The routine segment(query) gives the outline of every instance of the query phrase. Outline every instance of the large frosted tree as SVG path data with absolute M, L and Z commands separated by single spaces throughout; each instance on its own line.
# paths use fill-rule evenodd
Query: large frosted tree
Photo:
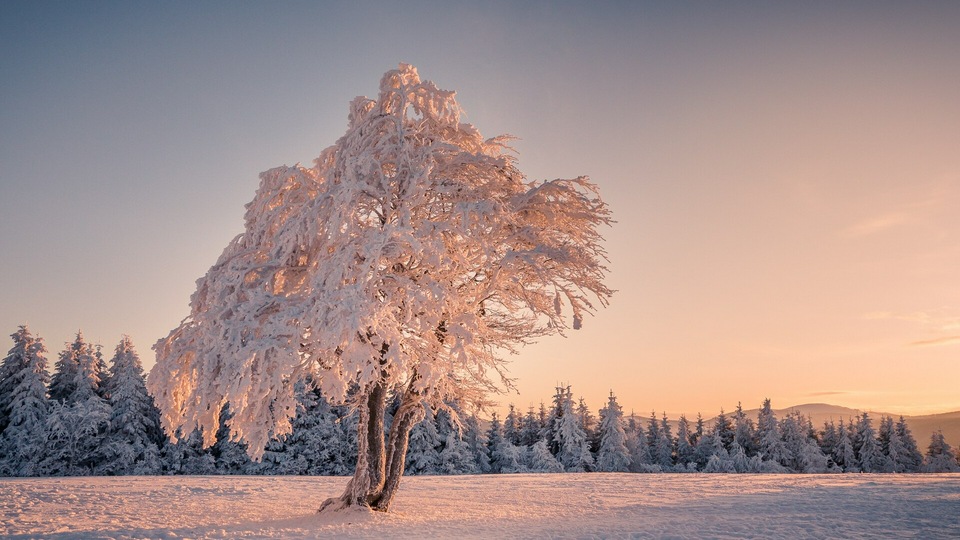
M 229 400 L 236 414 L 230 424 L 258 456 L 270 436 L 287 432 L 295 409 L 294 384 L 311 374 L 333 402 L 348 402 L 358 410 L 358 460 L 355 474 L 341 498 L 329 501 L 326 508 L 359 505 L 387 511 L 402 475 L 410 430 L 424 415 L 424 401 L 438 411 L 449 397 L 468 405 L 481 402 L 486 393 L 510 386 L 503 355 L 544 336 L 579 328 L 585 315 L 606 304 L 612 291 L 604 284 L 606 258 L 598 228 L 611 223 L 609 209 L 586 177 L 529 183 L 518 169 L 504 137 L 485 139 L 474 126 L 461 122 L 455 95 L 421 79 L 413 66 L 403 65 L 383 75 L 378 99 L 356 98 L 350 105 L 348 131 L 335 145 L 323 151 L 313 167 L 282 167 L 263 173 L 257 195 L 247 207 L 245 232 L 231 242 L 192 295 L 190 316 L 156 346 L 158 361 L 147 382 L 162 408 L 167 429 L 203 425 L 205 435 L 216 433 L 219 407 Z M 391 394 L 400 400 L 387 437 L 384 433 L 385 403 Z

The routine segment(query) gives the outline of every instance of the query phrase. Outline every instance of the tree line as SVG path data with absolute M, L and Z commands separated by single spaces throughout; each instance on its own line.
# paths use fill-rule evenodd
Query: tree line
M 699 414 L 694 422 L 681 415 L 676 423 L 652 413 L 648 419 L 625 416 L 613 392 L 596 416 L 582 398 L 575 401 L 570 385 L 557 388 L 550 407 L 529 408 L 524 414 L 512 405 L 502 420 L 495 412 L 487 422 L 463 411 L 455 401 L 441 411 L 428 410 L 411 432 L 405 466 L 406 474 L 462 474 L 544 472 L 710 472 L 721 473 L 960 472 L 957 454 L 939 431 L 932 434 L 924 454 L 903 418 L 881 417 L 877 426 L 867 413 L 817 427 L 799 411 L 777 418 L 767 399 L 755 419 L 748 417 L 740 406 L 730 416 L 722 412 L 708 424 Z M 14 344 L 0 365 L 0 476 L 32 476 L 174 474 L 350 475 L 357 461 L 357 415 L 347 406 L 332 406 L 308 379 L 296 384 L 297 409 L 290 434 L 270 439 L 259 462 L 249 459 L 246 443 L 230 433 L 230 404 L 223 405 L 213 445 L 205 448 L 202 430 L 167 435 L 161 426 L 160 413 L 145 386 L 142 364 L 129 337 L 123 336 L 108 364 L 100 346 L 87 343 L 81 332 L 61 351 L 50 375 L 43 341 L 22 325 L 12 336 Z M 386 410 L 385 431 L 389 431 L 401 397 L 393 395 Z

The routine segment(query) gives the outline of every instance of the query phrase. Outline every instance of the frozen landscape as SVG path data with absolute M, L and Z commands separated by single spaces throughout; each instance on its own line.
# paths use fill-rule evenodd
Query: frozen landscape
M 603 474 L 576 474 L 502 475 L 406 478 L 389 514 L 358 510 L 320 516 L 314 512 L 321 500 L 341 493 L 346 477 L 79 477 L 47 479 L 0 479 L 0 537 L 11 538 L 405 538 L 960 538 L 960 474 L 902 475 L 801 475 Z

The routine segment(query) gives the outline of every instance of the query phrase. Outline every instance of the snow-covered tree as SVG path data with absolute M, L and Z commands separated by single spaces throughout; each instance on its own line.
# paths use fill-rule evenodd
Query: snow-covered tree
M 655 452 L 654 457 L 655 463 L 661 467 L 665 471 L 671 470 L 674 464 L 674 441 L 672 435 L 672 430 L 665 412 L 664 411 L 661 421 L 658 439 L 655 446 Z
M 442 410 L 437 413 L 436 425 L 442 444 L 442 448 L 439 455 L 438 474 L 472 474 L 480 472 L 469 443 L 463 438 L 463 429 L 455 421 L 449 410 Z M 452 404 L 453 409 L 458 409 L 458 405 Z
M 556 473 L 563 472 L 563 467 L 551 453 L 545 440 L 539 440 L 532 445 L 530 452 L 530 456 L 528 469 L 532 472 L 545 473 Z
M 857 472 L 861 469 L 857 459 L 851 436 L 851 430 L 845 427 L 842 418 L 838 430 L 838 438 L 837 443 L 834 449 L 833 460 L 844 472 Z
M 508 408 L 508 412 L 503 421 L 503 437 L 512 444 L 519 446 L 521 437 L 520 438 L 521 423 L 520 416 L 513 404 L 509 404 Z
M 899 466 L 902 467 L 903 472 L 919 472 L 923 463 L 923 456 L 919 450 L 918 445 L 914 437 L 903 416 L 901 415 L 896 425 L 896 432 L 904 451 L 898 456 Z
M 931 435 L 931 440 L 927 452 L 923 470 L 927 472 L 956 472 L 960 471 L 960 465 L 957 460 L 957 455 L 951 446 L 947 443 L 941 429 Z
M 679 419 L 676 440 L 676 457 L 677 465 L 686 469 L 690 463 L 696 463 L 696 449 L 691 443 L 691 433 L 688 420 L 682 413 Z
M 87 397 L 90 392 L 99 393 L 101 378 L 100 367 L 95 355 L 93 347 L 84 340 L 82 332 L 78 331 L 74 341 L 68 345 L 60 354 L 49 387 L 49 394 L 52 401 L 64 402 L 70 404 Z M 83 381 L 82 388 L 78 388 L 78 381 Z
M 439 473 L 441 439 L 437 430 L 433 412 L 427 406 L 423 405 L 426 409 L 422 420 L 414 426 L 409 435 L 409 447 L 406 457 L 405 473 L 416 475 L 433 475 Z
M 763 460 L 773 462 L 785 466 L 787 465 L 789 458 L 788 452 L 782 441 L 779 424 L 777 421 L 771 405 L 771 401 L 769 398 L 764 401 L 758 415 L 756 435 L 757 441 L 756 447 Z
M 247 445 L 243 440 L 236 437 L 230 428 L 230 421 L 233 417 L 229 402 L 222 406 L 219 417 L 219 426 L 215 438 L 215 444 L 209 449 L 215 461 L 215 466 L 218 474 L 242 474 L 246 472 L 251 462 L 246 450 Z
M 593 460 L 586 434 L 582 429 L 579 416 L 575 413 L 572 395 L 568 386 L 562 404 L 562 412 L 559 418 L 555 418 L 554 439 L 559 449 L 556 457 L 567 472 L 582 472 L 592 470 Z
M 862 472 L 883 472 L 885 465 L 885 460 L 878 442 L 876 432 L 873 427 L 868 413 L 863 412 L 856 426 L 856 437 L 853 443 Z
M 622 425 L 622 408 L 618 403 L 613 392 L 611 390 L 607 406 L 602 410 L 599 431 L 601 440 L 597 458 L 597 470 L 605 472 L 629 472 L 631 458 L 626 443 L 627 437 Z
M 501 352 L 569 328 L 579 328 L 585 315 L 606 304 L 612 292 L 604 283 L 606 258 L 598 228 L 611 223 L 608 208 L 587 178 L 529 183 L 518 169 L 503 137 L 485 140 L 473 126 L 461 122 L 455 95 L 421 79 L 413 66 L 403 65 L 383 76 L 378 99 L 357 98 L 351 103 L 347 133 L 316 160 L 314 167 L 282 167 L 263 174 L 259 191 L 247 208 L 245 233 L 232 242 L 198 285 L 187 320 L 157 344 L 158 362 L 148 382 L 162 409 L 168 429 L 196 423 L 215 433 L 219 405 L 228 401 L 237 405 L 232 426 L 258 456 L 272 434 L 287 433 L 294 406 L 293 383 L 308 371 L 316 375 L 325 396 L 337 403 L 349 400 L 359 411 L 356 473 L 338 502 L 330 500 L 330 509 L 357 504 L 387 511 L 402 476 L 410 430 L 424 416 L 423 400 L 437 408 L 454 395 L 471 406 L 499 384 L 510 386 Z M 401 399 L 387 439 L 383 429 L 387 395 L 395 391 Z
M 489 456 L 486 450 L 486 437 L 480 428 L 479 421 L 475 415 L 472 414 L 466 418 L 465 425 L 464 441 L 468 447 L 476 465 L 478 472 L 483 473 L 490 472 Z
M 540 440 L 540 433 L 543 427 L 539 418 L 531 405 L 524 416 L 522 424 L 520 445 L 530 447 Z
M 109 370 L 109 376 L 104 386 L 111 412 L 108 433 L 103 443 L 102 454 L 104 459 L 97 469 L 97 474 L 157 474 L 161 471 L 160 451 L 164 444 L 164 436 L 160 422 L 160 413 L 146 389 L 141 361 L 129 336 L 123 336 L 115 351 Z
M 722 447 L 729 452 L 736 435 L 733 424 L 721 408 L 720 414 L 716 417 L 713 429 L 713 433 L 718 439 Z
M 32 476 L 38 473 L 37 467 L 39 458 L 43 455 L 49 406 L 46 385 L 48 381 L 46 350 L 41 338 L 33 336 L 26 326 L 20 326 L 12 336 L 14 345 L 2 362 L 4 397 L 3 410 L 7 424 L 0 435 L 0 476 Z
M 734 439 L 740 446 L 745 455 L 752 456 L 756 454 L 755 440 L 756 436 L 754 423 L 751 419 L 747 417 L 739 401 L 734 416 L 734 428 L 735 434 Z

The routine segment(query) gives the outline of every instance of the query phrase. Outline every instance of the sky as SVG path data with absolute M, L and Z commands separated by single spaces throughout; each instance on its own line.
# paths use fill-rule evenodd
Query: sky
M 404 61 L 442 88 L 456 90 L 467 120 L 488 136 L 515 134 L 520 168 L 531 180 L 590 175 L 618 221 L 605 234 L 614 299 L 579 331 L 541 340 L 510 360 L 518 392 L 495 398 L 523 409 L 549 401 L 557 384 L 567 384 L 597 410 L 614 391 L 625 410 L 711 415 L 737 406 L 756 407 L 768 396 L 777 407 L 816 402 L 906 414 L 960 410 L 960 61 L 960 4 L 948 2 L 743 3 L 619 2 L 322 2 L 36 2 L 0 1 L 0 331 L 12 334 L 23 322 L 45 339 L 51 361 L 78 330 L 111 352 L 124 333 L 132 337 L 148 370 L 155 363 L 151 346 L 187 316 L 194 285 L 243 226 L 244 204 L 253 198 L 260 172 L 283 164 L 308 163 L 343 134 L 352 97 L 377 94 L 380 75 Z

